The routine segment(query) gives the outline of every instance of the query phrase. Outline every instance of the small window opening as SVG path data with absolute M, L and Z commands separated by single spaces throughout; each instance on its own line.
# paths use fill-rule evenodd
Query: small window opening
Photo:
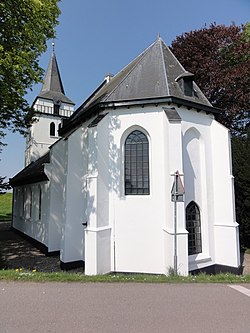
M 42 198 L 42 193 L 41 186 L 39 186 L 39 195 L 38 210 L 38 219 L 41 220 L 41 212 Z
M 59 115 L 60 105 L 61 104 L 54 104 L 54 113 L 55 115 Z
M 52 122 L 50 124 L 50 136 L 55 136 L 55 124 L 56 123 Z
M 176 82 L 178 82 L 180 88 L 186 97 L 187 96 L 193 97 L 195 93 L 194 91 L 193 84 L 194 76 L 192 73 L 188 72 L 185 72 L 176 78 Z
M 187 97 L 188 96 L 192 97 L 193 95 L 193 80 L 189 78 L 184 78 L 184 93 Z

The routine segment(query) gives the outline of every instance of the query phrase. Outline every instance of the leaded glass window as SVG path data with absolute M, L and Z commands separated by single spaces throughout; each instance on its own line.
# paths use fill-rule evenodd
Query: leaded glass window
M 194 202 L 193 201 L 188 204 L 188 205 L 186 209 L 186 228 L 189 233 L 188 236 L 188 255 L 192 255 L 197 254 L 202 252 L 202 247 L 201 230 L 201 226 L 200 213 L 198 205 Z
M 129 134 L 125 142 L 125 195 L 146 195 L 150 194 L 149 179 L 149 145 L 148 140 L 145 134 L 140 131 L 136 130 Z

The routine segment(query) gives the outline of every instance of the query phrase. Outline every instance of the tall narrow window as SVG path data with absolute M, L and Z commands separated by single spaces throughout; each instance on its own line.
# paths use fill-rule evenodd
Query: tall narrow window
M 32 191 L 30 187 L 28 187 L 26 188 L 25 205 L 25 215 L 27 219 L 30 219 L 32 215 Z
M 55 136 L 55 124 L 56 123 L 52 122 L 50 124 L 50 136 Z
M 39 195 L 38 202 L 38 219 L 41 220 L 41 213 L 42 197 L 42 192 L 41 187 L 39 184 L 38 191 Z
M 125 142 L 125 195 L 146 195 L 150 194 L 149 179 L 149 147 L 148 140 L 145 134 L 140 131 L 136 130 L 128 135 Z
M 18 199 L 20 206 L 19 205 L 20 211 L 20 217 L 24 217 L 24 213 L 25 197 L 24 188 L 19 188 L 18 191 Z
M 29 215 L 31 219 L 32 216 L 32 212 L 33 198 L 32 187 L 30 190 L 30 200 Z
M 188 236 L 188 254 L 191 255 L 197 254 L 202 252 L 201 228 L 200 211 L 198 205 L 193 201 L 191 201 L 188 205 L 186 209 L 186 228 L 189 233 Z

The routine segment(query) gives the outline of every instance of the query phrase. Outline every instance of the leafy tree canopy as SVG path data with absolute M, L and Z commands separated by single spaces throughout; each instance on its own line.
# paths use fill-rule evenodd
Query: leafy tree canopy
M 250 41 L 250 22 L 249 22 L 245 25 L 244 34 L 244 38 L 248 41 Z
M 43 69 L 39 67 L 38 58 L 46 49 L 46 40 L 54 37 L 54 31 L 60 11 L 58 7 L 58 0 L 14 0 L 5 0 L 0 2 L 0 146 L 4 135 L 4 130 L 7 129 L 24 134 L 27 127 L 30 124 L 33 113 L 24 97 L 28 89 L 32 89 L 32 85 L 41 81 L 43 74 Z
M 223 111 L 217 119 L 232 130 L 233 134 L 245 134 L 249 126 L 250 110 L 250 45 L 249 41 L 250 35 L 250 23 L 243 26 L 237 26 L 233 24 L 229 26 L 211 24 L 210 26 L 183 34 L 175 39 L 172 44 L 172 50 L 183 65 L 185 69 L 195 74 L 195 80 L 214 107 L 221 108 Z
M 236 205 L 237 220 L 240 224 L 240 233 L 241 245 L 250 248 L 250 166 L 250 129 L 249 127 L 247 135 L 243 137 L 239 136 L 232 137 L 233 164 L 233 170 L 235 177 L 235 183 Z
M 11 187 L 8 182 L 5 181 L 5 177 L 0 177 L 0 194 L 5 194 L 7 190 L 11 189 Z

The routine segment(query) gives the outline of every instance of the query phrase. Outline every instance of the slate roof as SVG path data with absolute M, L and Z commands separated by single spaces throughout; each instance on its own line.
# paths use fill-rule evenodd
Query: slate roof
M 44 171 L 44 164 L 50 163 L 50 152 L 49 152 L 44 155 L 38 159 L 36 161 L 32 162 L 16 175 L 12 178 L 10 180 L 10 185 L 13 187 L 22 185 L 35 183 L 48 180 L 48 178 Z
M 56 103 L 59 101 L 61 102 L 68 103 L 73 105 L 76 104 L 69 99 L 69 98 L 65 96 L 65 94 L 60 74 L 59 69 L 54 51 L 53 50 L 50 60 L 48 68 L 44 79 L 42 88 L 38 96 L 39 97 L 47 99 L 52 100 Z
M 215 113 L 219 111 L 214 109 L 197 85 L 193 81 L 194 96 L 186 96 L 177 81 L 181 78 L 189 77 L 192 78 L 193 74 L 186 71 L 164 42 L 160 37 L 130 63 L 117 74 L 112 79 L 102 83 L 96 90 L 74 113 L 65 124 L 61 131 L 61 134 L 67 133 L 71 129 L 93 113 L 97 108 L 102 108 L 130 104 L 144 104 L 153 100 L 159 102 L 161 101 L 178 102 L 191 107 L 197 107 L 206 111 Z

